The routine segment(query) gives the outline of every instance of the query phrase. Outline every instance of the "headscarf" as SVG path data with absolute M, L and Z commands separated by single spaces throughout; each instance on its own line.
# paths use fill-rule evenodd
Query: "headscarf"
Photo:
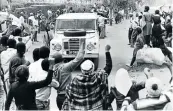
M 94 70 L 94 66 L 95 67 L 93 62 L 91 60 L 87 60 L 83 62 L 80 67 L 81 67 L 81 70 L 83 74 L 87 75 L 91 74 Z
M 146 96 L 151 97 L 159 97 L 162 91 L 163 85 L 163 84 L 160 79 L 156 78 L 157 77 L 153 77 L 151 78 L 146 81 L 146 85 L 145 86 L 147 90 L 148 95 Z
M 115 81 L 115 86 L 118 91 L 125 96 L 127 96 L 128 93 L 132 85 L 132 81 L 127 71 L 128 70 L 126 70 L 122 68 L 118 70 L 116 74 Z

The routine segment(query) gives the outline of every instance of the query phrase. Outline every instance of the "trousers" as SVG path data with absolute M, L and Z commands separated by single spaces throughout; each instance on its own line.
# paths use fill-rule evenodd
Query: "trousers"
M 144 35 L 145 43 L 146 44 L 149 46 L 150 46 L 150 35 L 146 35 L 145 37 Z
M 60 111 L 62 108 L 62 106 L 66 98 L 65 94 L 58 94 L 58 95 L 56 99 L 57 106 L 59 109 Z

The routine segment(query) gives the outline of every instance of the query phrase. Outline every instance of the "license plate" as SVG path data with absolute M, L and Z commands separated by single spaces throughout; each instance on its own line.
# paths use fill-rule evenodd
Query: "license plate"
M 78 53 L 78 51 L 69 51 L 69 54 L 74 55 Z
M 79 39 L 77 38 L 73 38 L 68 40 L 72 41 L 79 41 Z

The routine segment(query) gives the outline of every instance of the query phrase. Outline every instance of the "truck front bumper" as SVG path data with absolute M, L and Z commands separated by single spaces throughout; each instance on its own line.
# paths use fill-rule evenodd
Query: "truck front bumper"
M 99 58 L 99 54 L 85 54 L 84 58 L 92 59 Z M 77 56 L 75 55 L 63 55 L 62 54 L 63 58 L 70 59 L 71 58 L 75 58 Z

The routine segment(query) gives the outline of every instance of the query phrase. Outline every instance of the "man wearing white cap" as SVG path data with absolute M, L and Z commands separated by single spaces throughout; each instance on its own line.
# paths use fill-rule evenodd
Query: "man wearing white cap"
M 75 77 L 69 85 L 67 86 L 66 93 L 69 104 L 69 109 L 64 109 L 67 110 L 106 110 L 108 109 L 104 103 L 105 102 L 104 100 L 108 94 L 108 77 L 112 69 L 112 61 L 111 56 L 109 51 L 111 47 L 108 44 L 105 49 L 106 53 L 106 65 L 104 69 L 102 71 L 101 69 L 95 72 L 94 71 L 94 64 L 92 61 L 88 60 L 84 61 L 81 65 L 81 69 L 82 73 Z
M 122 68 L 118 70 L 116 74 L 115 82 L 115 86 L 112 87 L 109 95 L 109 104 L 111 104 L 112 103 L 114 99 L 116 99 L 117 109 L 118 110 L 120 110 L 123 102 L 126 97 L 130 97 L 132 101 L 134 101 L 139 98 L 139 96 L 138 92 L 143 89 L 145 88 L 145 82 L 142 82 L 138 83 L 134 81 L 132 81 L 128 73 L 125 69 Z

